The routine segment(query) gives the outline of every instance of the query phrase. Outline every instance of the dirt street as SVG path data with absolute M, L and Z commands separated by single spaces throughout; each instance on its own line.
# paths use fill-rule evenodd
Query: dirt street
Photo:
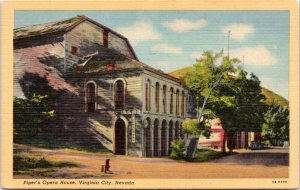
M 56 168 L 52 170 L 44 172 L 40 172 L 39 175 L 27 172 L 15 174 L 14 178 L 161 178 L 247 178 L 284 178 L 288 177 L 288 149 L 275 149 L 252 151 L 244 151 L 238 154 L 224 157 L 220 159 L 204 163 L 194 163 L 182 161 L 177 161 L 166 158 L 141 158 L 125 156 L 118 156 L 109 154 L 84 152 L 67 149 L 53 150 L 38 148 L 22 145 L 14 145 L 14 149 L 23 154 L 30 156 L 44 157 L 48 160 L 53 161 L 68 161 L 80 164 L 80 167 L 72 167 Z M 108 157 L 110 160 L 111 170 L 111 174 L 102 174 L 101 167 Z

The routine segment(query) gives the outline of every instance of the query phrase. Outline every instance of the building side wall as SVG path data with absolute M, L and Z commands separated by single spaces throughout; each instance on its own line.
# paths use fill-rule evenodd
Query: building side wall
M 72 67 L 73 64 L 78 64 L 81 58 L 90 54 L 92 54 L 98 51 L 99 47 L 103 47 L 104 43 L 104 31 L 105 29 L 98 26 L 88 21 L 84 21 L 66 34 L 65 33 L 66 52 L 66 60 L 65 71 Z M 132 52 L 125 40 L 118 36 L 108 31 L 107 38 L 108 42 L 108 47 L 104 47 L 106 48 L 113 49 L 131 59 L 135 59 Z M 72 54 L 72 47 L 77 47 L 77 55 Z
M 112 74 L 99 76 L 99 78 L 95 79 L 93 79 L 98 81 L 98 96 L 97 100 L 98 102 L 97 109 L 114 109 L 114 84 L 117 80 L 121 80 L 125 82 L 125 110 L 139 109 L 140 110 L 142 106 L 141 95 L 140 89 L 142 78 L 141 80 L 141 76 L 138 72 L 134 72 L 132 73 Z
M 110 48 L 118 51 L 125 55 L 129 58 L 134 59 L 134 56 L 125 40 L 119 37 L 112 33 L 109 33 L 108 36 L 108 48 Z
M 20 84 L 26 81 L 21 82 L 29 75 L 34 75 L 38 76 L 47 80 L 50 86 L 51 86 L 55 89 L 65 88 L 65 83 L 58 77 L 60 76 L 64 66 L 64 59 L 65 53 L 64 42 L 62 37 L 54 37 L 51 39 L 40 39 L 38 45 L 34 40 L 30 41 L 24 41 L 24 43 L 20 43 L 14 46 L 14 96 L 19 97 L 25 97 L 24 91 L 30 90 L 23 86 Z
M 84 75 L 72 76 L 72 78 L 66 78 L 67 82 L 79 88 L 79 94 L 75 95 L 70 93 L 62 93 L 59 99 L 59 106 L 56 121 L 57 123 L 63 131 L 64 136 L 60 136 L 62 141 L 74 143 L 78 145 L 90 148 L 101 149 L 113 152 L 115 151 L 115 123 L 119 117 L 126 123 L 126 137 L 127 155 L 142 156 L 142 136 L 141 126 L 142 122 L 141 115 L 141 107 L 142 103 L 140 99 L 140 91 L 141 77 L 138 72 L 127 73 L 123 73 L 114 73 L 88 76 Z M 125 106 L 123 110 L 114 110 L 114 84 L 117 80 L 125 81 L 126 85 L 125 92 Z M 93 113 L 86 110 L 86 87 L 88 83 L 92 83 L 96 85 L 96 109 Z
M 193 116 L 192 112 L 193 106 L 192 102 L 189 103 L 188 99 L 189 95 L 191 98 L 192 96 L 189 90 L 181 85 L 171 80 L 167 79 L 163 77 L 150 72 L 145 71 L 143 75 L 143 90 L 142 88 L 143 94 L 143 98 L 142 96 L 143 102 L 143 109 L 142 109 L 144 114 L 151 114 L 164 116 L 169 117 L 184 119 L 185 118 L 192 118 Z M 145 98 L 146 100 L 145 88 L 145 84 L 149 79 L 151 83 L 151 98 L 150 111 L 146 110 L 146 105 Z M 156 112 L 155 95 L 155 91 L 156 91 L 155 87 L 157 82 L 158 82 L 160 86 L 159 91 L 159 112 Z M 166 113 L 162 112 L 164 111 L 163 104 L 163 86 L 165 85 L 167 89 L 166 98 Z M 176 91 L 179 90 L 179 112 L 180 113 L 176 114 Z M 173 88 L 173 112 L 171 115 L 170 110 L 170 103 L 171 88 Z M 184 113 L 183 116 L 181 110 L 182 100 L 182 92 L 184 92 Z
M 72 67 L 73 64 L 78 64 L 79 62 L 79 58 L 96 52 L 99 47 L 99 46 L 103 46 L 103 29 L 87 21 L 86 21 L 84 22 L 83 22 L 67 33 L 65 34 L 66 54 L 66 61 L 65 70 L 67 70 Z M 72 47 L 78 48 L 77 49 L 77 54 L 72 54 Z

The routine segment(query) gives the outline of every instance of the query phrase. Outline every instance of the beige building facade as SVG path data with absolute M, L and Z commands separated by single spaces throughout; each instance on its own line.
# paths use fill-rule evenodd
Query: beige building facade
M 55 120 L 53 122 L 54 129 L 48 139 L 111 152 L 116 154 L 149 157 L 167 156 L 170 151 L 170 142 L 175 139 L 183 138 L 182 123 L 186 118 L 194 118 L 194 100 L 190 91 L 182 81 L 139 61 L 129 42 L 125 37 L 85 16 L 79 16 L 61 21 L 19 28 L 14 30 L 14 97 L 27 98 L 34 92 L 36 86 L 49 86 L 56 94 Z

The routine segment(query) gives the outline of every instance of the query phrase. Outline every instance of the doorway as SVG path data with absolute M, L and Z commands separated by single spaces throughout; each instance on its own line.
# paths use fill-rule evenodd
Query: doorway
M 125 123 L 122 119 L 118 119 L 115 124 L 115 154 L 120 155 L 125 155 L 126 153 L 126 130 Z

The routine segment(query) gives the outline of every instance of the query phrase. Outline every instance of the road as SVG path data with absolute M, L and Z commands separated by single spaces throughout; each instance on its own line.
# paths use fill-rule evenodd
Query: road
M 252 150 L 240 152 L 241 153 L 225 157 L 212 161 L 215 163 L 239 164 L 244 165 L 253 165 L 274 166 L 288 166 L 289 164 L 289 152 L 288 148 L 277 147 L 273 147 L 270 149 L 258 150 L 250 151 Z
M 82 166 L 71 168 L 67 167 L 35 172 L 35 171 L 14 173 L 14 178 L 161 178 L 210 178 L 288 178 L 288 149 L 276 148 L 275 149 L 251 151 L 244 151 L 234 155 L 224 157 L 220 159 L 205 163 L 201 163 L 178 161 L 166 158 L 141 158 L 126 156 L 118 156 L 109 154 L 97 153 L 93 153 L 71 150 L 67 149 L 53 150 L 38 148 L 22 145 L 14 145 L 14 149 L 20 153 L 29 156 L 40 157 L 44 157 L 48 160 L 55 161 L 67 161 L 76 162 Z M 101 171 L 101 166 L 108 157 L 111 161 L 111 174 L 103 174 Z

